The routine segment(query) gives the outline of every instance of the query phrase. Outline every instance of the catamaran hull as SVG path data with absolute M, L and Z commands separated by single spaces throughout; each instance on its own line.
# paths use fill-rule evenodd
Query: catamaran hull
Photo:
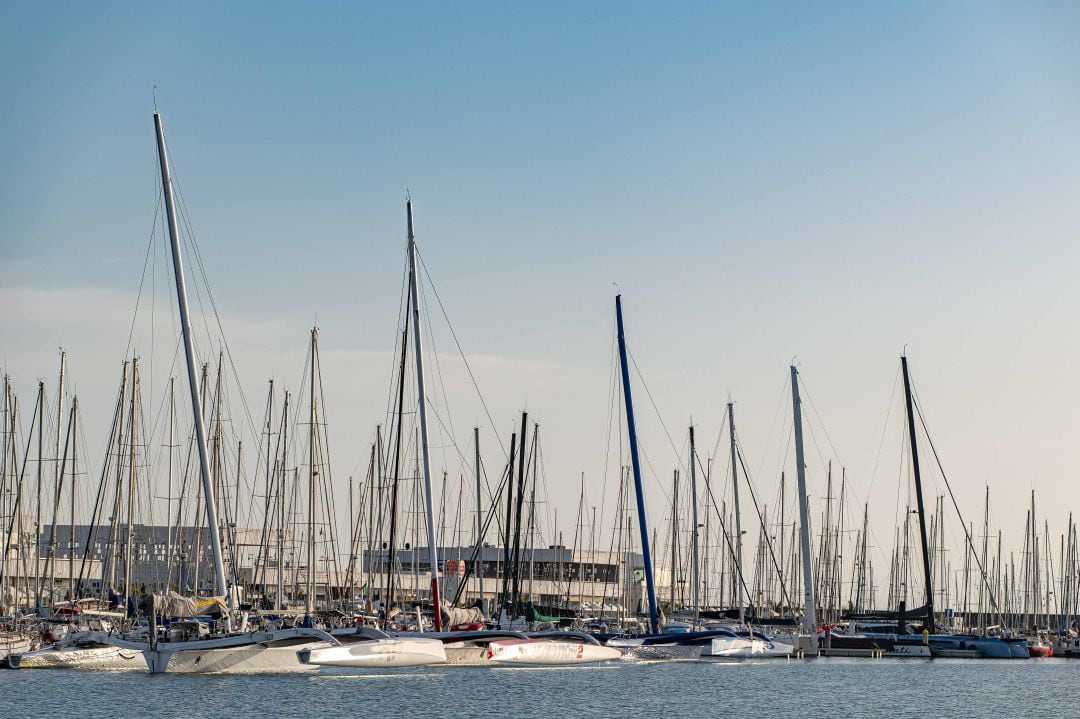
M 782 657 L 791 656 L 795 651 L 794 646 L 778 642 L 755 639 L 733 638 L 718 638 L 712 640 L 711 644 L 703 649 L 701 653 L 701 658 L 726 659 L 752 659 Z
M 614 660 L 622 658 L 622 652 L 617 648 L 592 644 L 561 641 L 510 640 L 493 642 L 488 645 L 487 652 L 488 659 L 493 663 L 511 665 L 538 665 L 542 666 L 590 664 Z
M 234 635 L 216 638 L 183 642 L 164 642 L 143 652 L 150 673 L 227 673 L 231 674 L 308 672 L 316 669 L 314 665 L 301 664 L 297 656 L 297 651 L 304 648 L 317 649 L 336 644 L 336 640 L 324 632 L 313 629 L 293 629 L 270 632 Z M 110 644 L 124 646 L 113 640 Z
M 248 646 L 205 649 L 159 650 L 148 650 L 144 652 L 147 667 L 151 673 L 180 673 L 184 674 L 205 673 L 239 674 L 260 673 L 286 673 L 314 671 L 315 665 L 303 664 L 298 660 L 296 646 L 268 647 L 261 645 Z
M 644 645 L 643 644 L 617 647 L 622 651 L 622 659 L 632 661 L 695 661 L 701 659 L 703 647 L 699 645 L 668 645 L 656 644 Z
M 422 666 L 445 663 L 447 659 L 447 654 L 441 641 L 420 639 L 384 639 L 352 643 L 315 649 L 303 649 L 298 652 L 299 661 L 305 665 L 368 668 L 390 668 Z
M 15 669 L 72 669 L 98 671 L 145 671 L 146 663 L 142 651 L 111 646 L 102 647 L 70 648 L 56 649 L 50 647 L 20 654 L 9 655 L 7 659 L 8 666 Z
M 491 663 L 487 655 L 487 647 L 470 645 L 464 646 L 451 646 L 445 646 L 446 664 L 452 666 L 490 666 Z

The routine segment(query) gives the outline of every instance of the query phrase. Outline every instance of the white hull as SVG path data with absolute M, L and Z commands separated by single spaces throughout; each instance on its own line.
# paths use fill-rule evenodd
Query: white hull
M 534 639 L 530 640 L 508 640 L 491 642 L 487 649 L 488 660 L 496 664 L 519 665 L 538 665 L 543 666 L 588 664 L 614 660 L 622 658 L 622 652 L 617 648 L 580 642 L 560 641 Z
M 322 648 L 337 642 L 333 638 L 321 631 L 309 629 L 291 629 L 182 642 L 160 642 L 156 648 L 143 651 L 147 666 L 151 673 L 230 673 L 234 674 L 307 672 L 317 668 L 312 665 L 301 664 L 296 651 L 307 647 Z
M 446 658 L 446 664 L 453 666 L 490 666 L 491 662 L 488 658 L 487 647 L 468 644 L 449 644 L 444 647 Z
M 146 671 L 146 663 L 142 651 L 114 646 L 88 647 L 73 646 L 64 648 L 49 647 L 8 657 L 9 666 L 20 669 L 43 668 L 75 669 L 101 671 Z
M 701 658 L 703 647 L 695 645 L 669 645 L 655 644 L 647 645 L 638 644 L 622 646 L 623 659 L 633 661 L 694 661 Z
M 749 659 L 779 657 L 787 657 L 793 655 L 795 651 L 795 646 L 779 642 L 737 637 L 730 638 L 725 637 L 713 639 L 708 647 L 704 648 L 701 654 L 702 658 Z
M 260 645 L 202 650 L 193 649 L 162 652 L 146 652 L 146 665 L 152 673 L 283 673 L 313 671 L 316 666 L 301 664 L 297 658 L 295 647 L 267 647 Z
M 300 661 L 311 666 L 326 666 L 372 668 L 388 668 L 422 666 L 445 663 L 447 659 L 447 654 L 441 641 L 432 639 L 392 639 L 374 639 L 300 651 Z
M 645 644 L 641 638 L 614 638 L 607 641 L 607 646 L 619 649 L 622 653 L 622 658 L 631 661 L 692 661 L 700 659 L 703 650 L 708 648 L 701 645 L 672 643 L 668 644 Z
M 0 635 L 0 660 L 4 659 L 10 654 L 20 653 L 29 651 L 31 644 L 31 640 L 29 636 L 20 633 L 12 632 L 2 632 Z

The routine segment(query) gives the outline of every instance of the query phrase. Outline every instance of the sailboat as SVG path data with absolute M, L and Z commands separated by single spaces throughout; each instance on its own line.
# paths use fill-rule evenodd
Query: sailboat
M 7 665 L 13 669 L 43 668 L 96 670 L 101 671 L 146 671 L 146 663 L 142 653 L 146 644 L 138 644 L 133 647 L 111 644 L 109 634 L 99 631 L 73 631 L 54 644 L 30 651 L 10 654 L 7 658 Z
M 28 633 L 20 631 L 4 631 L 0 633 L 0 660 L 9 660 L 13 657 L 30 650 L 32 642 L 32 638 Z
M 702 653 L 702 658 L 723 659 L 752 659 L 778 657 L 789 657 L 796 653 L 795 646 L 752 630 L 745 632 L 728 631 L 728 636 L 713 637 L 707 651 Z
M 336 646 L 303 649 L 298 652 L 299 660 L 306 666 L 369 667 L 405 667 L 441 663 L 447 660 L 443 642 L 438 639 L 418 636 L 391 635 L 377 630 L 359 627 L 355 630 L 335 633 Z M 424 374 L 421 317 L 418 306 L 416 248 L 411 199 L 406 203 L 407 221 L 407 246 L 409 273 L 408 304 L 409 322 L 412 326 L 417 385 L 424 493 L 429 545 L 429 559 L 431 570 L 431 593 L 435 628 L 437 632 L 441 630 L 437 550 L 435 539 L 431 485 Z M 402 364 L 404 360 L 404 342 Z
M 726 630 L 714 630 L 664 633 L 660 631 L 658 606 L 656 598 L 647 519 L 645 511 L 644 490 L 640 464 L 623 317 L 621 295 L 616 295 L 616 313 L 618 348 L 632 472 L 633 472 L 649 615 L 649 633 L 627 636 L 604 636 L 605 645 L 620 648 L 625 658 L 640 660 L 698 660 L 715 637 L 726 636 Z
M 419 441 L 424 507 L 427 530 L 434 632 L 404 633 L 384 633 L 366 629 L 333 633 L 342 646 L 300 651 L 301 662 L 326 666 L 383 667 L 439 663 L 458 666 L 538 665 L 569 665 L 605 661 L 621 657 L 621 650 L 602 646 L 590 635 L 568 632 L 548 632 L 531 635 L 505 630 L 444 632 L 443 627 L 481 619 L 440 601 L 439 566 L 432 500 L 425 385 L 422 313 L 419 308 L 418 267 L 411 197 L 406 203 L 407 223 L 408 291 L 406 310 L 406 330 L 411 330 L 415 368 Z M 526 419 L 522 417 L 522 445 Z M 402 369 L 406 361 L 403 341 Z M 404 388 L 399 384 L 399 399 Z
M 447 659 L 444 643 L 436 639 L 421 637 L 395 637 L 370 627 L 358 627 L 353 631 L 345 633 L 337 632 L 332 635 L 340 644 L 327 647 L 302 649 L 296 654 L 303 665 L 366 668 L 394 668 L 420 666 L 445 663 Z
M 332 645 L 338 643 L 329 634 L 309 627 L 249 633 L 233 633 L 231 615 L 232 597 L 225 579 L 221 534 L 209 464 L 206 433 L 197 377 L 192 334 L 172 180 L 161 117 L 155 110 L 154 117 L 158 154 L 172 255 L 181 326 L 194 422 L 206 521 L 210 537 L 216 585 L 227 597 L 223 634 L 201 638 L 198 630 L 193 638 L 189 623 L 178 622 L 171 625 L 165 639 L 160 638 L 156 620 L 160 596 L 154 598 L 155 608 L 151 610 L 149 645 L 117 639 L 107 642 L 115 646 L 142 650 L 150 673 L 190 673 L 225 672 L 231 673 L 308 671 L 314 667 L 300 663 L 295 654 L 300 647 Z
M 580 632 L 549 632 L 530 635 L 523 639 L 519 638 L 500 639 L 489 643 L 486 654 L 486 659 L 494 664 L 529 666 L 550 666 L 592 664 L 620 659 L 623 655 L 622 651 L 615 647 L 601 645 L 593 636 Z
M 23 487 L 22 477 L 25 470 L 25 460 L 22 472 L 18 469 L 15 444 L 17 433 L 19 404 L 11 389 L 9 378 L 5 375 L 4 388 L 4 417 L 2 459 L 0 467 L 0 495 L 6 495 L 10 492 L 14 497 L 13 506 L 7 505 L 7 501 L 2 502 L 5 511 L 10 511 L 10 517 L 3 522 L 3 558 L 0 562 L 0 605 L 12 613 L 10 617 L 3 617 L 4 627 L 0 632 L 0 661 L 13 654 L 30 650 L 33 635 L 19 626 L 19 591 L 9 574 L 11 549 L 21 532 L 19 524 Z M 8 606 L 9 597 L 15 600 Z
M 965 634 L 937 634 L 933 597 L 933 589 L 928 538 L 917 437 L 915 409 L 907 355 L 901 357 L 901 368 L 904 385 L 908 442 L 917 504 L 925 597 L 925 606 L 917 613 L 924 613 L 921 647 L 918 634 L 906 633 L 904 602 L 900 602 L 899 621 L 895 631 L 869 631 L 856 634 L 833 633 L 829 638 L 835 646 L 838 640 L 842 646 L 864 645 L 885 649 L 888 654 L 895 656 L 930 656 L 934 655 L 973 656 L 990 659 L 1028 658 L 1026 640 L 1006 641 L 999 637 Z M 996 603 L 991 592 L 991 604 Z

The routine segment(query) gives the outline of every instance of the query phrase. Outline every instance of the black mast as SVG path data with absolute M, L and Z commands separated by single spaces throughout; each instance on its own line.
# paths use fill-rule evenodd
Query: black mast
M 389 626 L 390 612 L 393 596 L 396 553 L 395 551 L 397 510 L 399 491 L 399 475 L 402 438 L 403 411 L 405 375 L 408 333 L 408 311 L 406 310 L 405 328 L 402 333 L 402 344 L 401 361 L 399 369 L 398 411 L 391 497 L 390 520 L 386 571 L 387 577 L 385 592 L 383 597 L 384 617 L 384 626 Z
M 517 438 L 516 434 L 512 434 L 507 472 L 507 496 L 506 519 L 504 527 L 504 558 L 502 570 L 502 608 L 509 613 L 508 604 L 510 592 L 511 560 L 511 536 L 513 509 L 514 482 L 513 478 L 514 470 L 514 462 Z
M 525 462 L 526 458 L 525 450 L 527 427 L 527 413 L 523 411 L 522 416 L 519 452 L 519 462 L 518 491 L 516 504 L 513 549 L 513 559 L 512 590 L 511 601 L 516 608 L 519 602 L 521 582 L 521 563 L 520 559 L 522 514 L 526 484 Z
M 924 574 L 924 579 L 926 595 L 926 617 L 925 628 L 931 634 L 935 633 L 935 622 L 933 606 L 933 591 L 931 579 L 931 572 L 921 478 L 916 437 L 916 428 L 913 410 L 913 402 L 910 384 L 907 357 L 902 355 L 901 360 L 904 384 L 913 473 L 916 491 Z

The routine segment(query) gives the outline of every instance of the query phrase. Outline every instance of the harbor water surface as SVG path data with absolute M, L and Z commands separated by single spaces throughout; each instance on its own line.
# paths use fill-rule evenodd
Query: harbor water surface
M 0 717 L 21 717 L 49 713 L 83 718 L 152 716 L 192 719 L 215 717 L 458 717 L 511 716 L 515 719 L 558 717 L 889 717 L 1075 717 L 1080 683 L 1080 661 L 1060 659 L 1023 661 L 814 659 L 723 663 L 620 663 L 588 668 L 524 669 L 432 668 L 378 672 L 320 671 L 302 675 L 147 675 L 139 673 L 101 673 L 64 670 L 21 670 L 0 672 Z

